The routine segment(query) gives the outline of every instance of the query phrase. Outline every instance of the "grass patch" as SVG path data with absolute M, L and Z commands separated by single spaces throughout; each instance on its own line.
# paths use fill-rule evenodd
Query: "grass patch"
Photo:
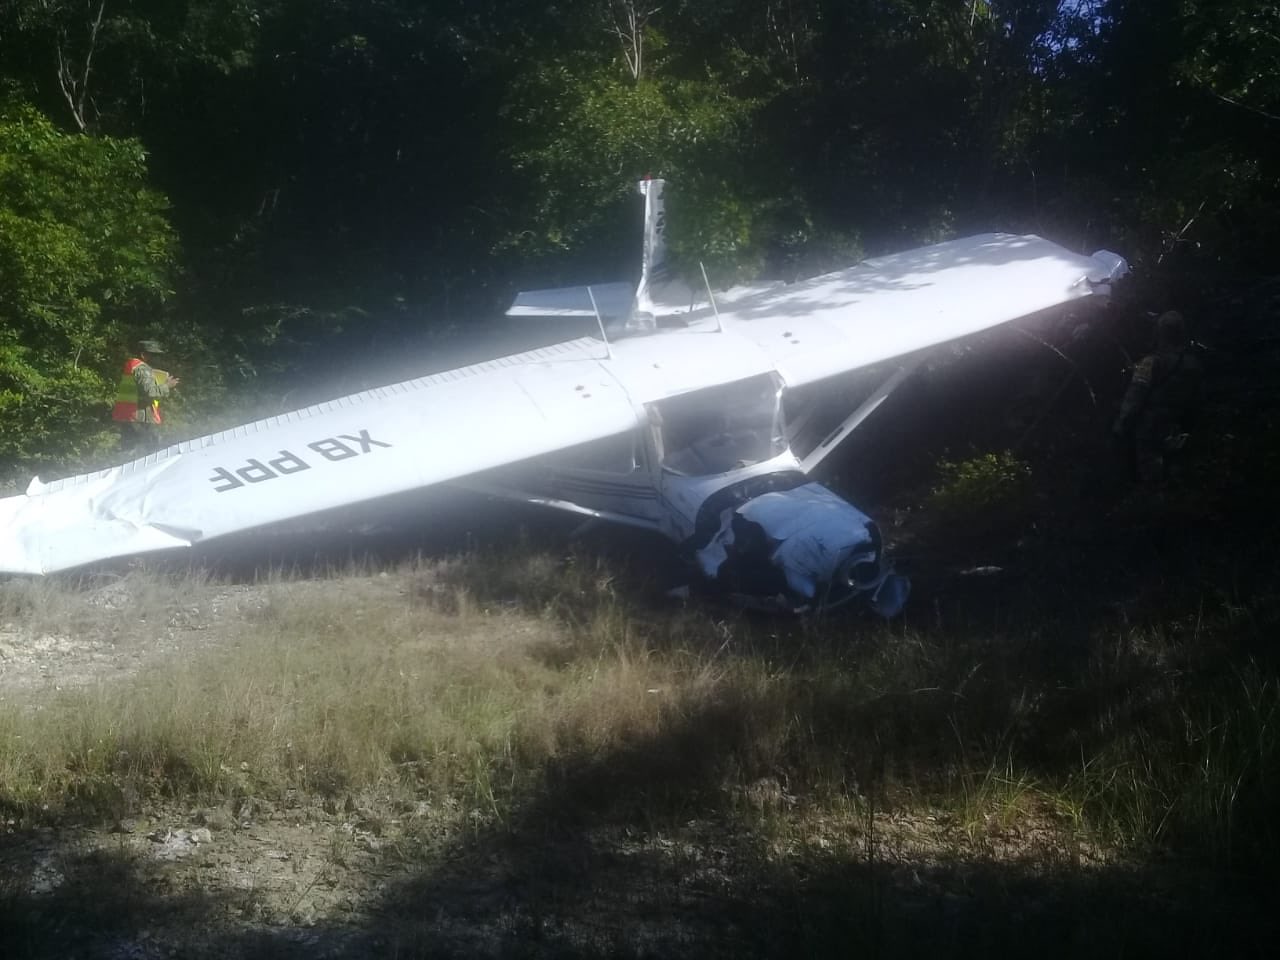
M 1253 662 L 1197 689 L 1170 678 L 1167 704 L 1157 709 L 1146 707 L 1141 722 L 1126 724 L 1100 752 L 1084 760 L 1078 773 L 1068 784 L 1067 794 L 1082 810 L 1087 821 L 1120 840 L 1164 845 L 1196 854 L 1224 866 L 1271 867 L 1279 838 L 1273 815 L 1280 803 L 1280 686 Z
M 0 707 L 0 804 L 25 821 L 124 817 L 155 803 L 239 805 L 293 794 L 402 808 L 425 804 L 455 830 L 603 816 L 619 822 L 666 822 L 717 810 L 774 839 L 799 839 L 834 824 L 857 836 L 870 810 L 939 814 L 971 842 L 1026 827 L 1124 844 L 1165 844 L 1223 863 L 1276 848 L 1267 813 L 1276 803 L 1277 683 L 1259 662 L 1225 673 L 1220 666 L 1236 632 L 1263 629 L 1267 620 L 1234 607 L 1162 628 L 1104 628 L 1094 633 L 1087 656 L 1063 660 L 1063 634 L 1016 624 L 964 634 L 852 618 L 805 622 L 719 618 L 713 610 L 651 607 L 602 560 L 553 557 L 528 547 L 315 580 L 280 577 L 252 587 L 138 572 L 107 584 L 11 582 L 0 597 L 11 632 L 86 629 L 104 642 L 160 641 L 167 651 L 129 675 L 50 691 L 9 691 Z

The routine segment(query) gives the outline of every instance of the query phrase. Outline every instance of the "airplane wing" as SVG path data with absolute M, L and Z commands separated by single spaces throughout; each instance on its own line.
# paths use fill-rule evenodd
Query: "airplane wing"
M 362 393 L 182 443 L 123 466 L 45 484 L 35 480 L 25 495 L 0 500 L 0 572 L 44 574 L 103 559 L 191 545 L 215 537 L 356 502 L 423 487 L 518 460 L 634 429 L 639 414 L 626 393 L 595 359 L 603 354 L 598 340 L 583 339 Z
M 767 353 L 789 387 L 806 384 L 971 335 L 1107 289 L 1109 284 L 1129 270 L 1123 259 L 1107 250 L 1085 257 L 1037 236 L 984 234 L 865 261 L 856 266 L 805 281 L 737 297 L 719 312 L 722 327 L 751 341 Z
M 114 557 L 185 546 L 275 522 L 452 480 L 635 429 L 646 420 L 644 404 L 776 370 L 791 388 L 943 343 L 1091 294 L 1127 269 L 1115 254 L 1080 256 L 1040 238 L 990 234 L 885 257 L 802 283 L 747 291 L 732 298 L 712 324 L 708 307 L 687 328 L 610 343 L 584 338 L 343 398 L 186 442 L 132 463 L 45 484 L 35 480 L 25 495 L 0 500 L 0 572 L 42 574 Z

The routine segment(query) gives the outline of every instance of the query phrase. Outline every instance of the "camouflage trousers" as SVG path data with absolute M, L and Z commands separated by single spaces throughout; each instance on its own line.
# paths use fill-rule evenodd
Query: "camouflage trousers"
M 120 450 L 123 454 L 132 458 L 138 458 L 162 449 L 166 444 L 163 428 L 157 424 L 133 421 L 120 422 L 121 432 Z

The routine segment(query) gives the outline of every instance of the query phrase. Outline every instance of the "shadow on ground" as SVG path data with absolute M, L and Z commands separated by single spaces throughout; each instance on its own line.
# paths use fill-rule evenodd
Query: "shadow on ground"
M 118 851 L 82 852 L 47 833 L 9 834 L 2 846 L 41 850 L 29 873 L 7 876 L 0 900 L 0 954 L 9 957 L 440 957 L 444 956 L 559 957 L 988 956 L 992 950 L 1047 956 L 1270 956 L 1276 933 L 1276 890 L 1261 877 L 1196 869 L 1172 859 L 1133 864 L 1092 862 L 1083 850 L 1027 844 L 1021 856 L 997 859 L 972 846 L 965 855 L 945 856 L 921 842 L 904 818 L 878 817 L 856 832 L 812 823 L 804 834 L 780 830 L 772 813 L 789 800 L 778 785 L 726 802 L 718 792 L 723 772 L 711 756 L 701 765 L 690 761 L 723 731 L 729 718 L 712 708 L 652 741 L 548 774 L 544 787 L 503 822 L 490 823 L 412 862 L 373 899 L 355 923 L 321 921 L 309 928 L 255 925 L 250 919 L 254 891 L 170 893 L 162 880 L 162 866 Z

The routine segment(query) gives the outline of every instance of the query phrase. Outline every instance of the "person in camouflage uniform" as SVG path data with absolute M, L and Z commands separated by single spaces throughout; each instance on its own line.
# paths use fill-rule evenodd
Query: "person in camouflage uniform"
M 133 453 L 144 453 L 158 449 L 162 444 L 161 425 L 163 421 L 160 401 L 168 397 L 179 382 L 177 378 L 155 369 L 150 363 L 165 352 L 163 346 L 154 340 L 143 340 L 138 345 L 138 356 L 125 362 L 112 413 L 113 419 L 121 423 L 124 431 L 122 442 L 124 449 Z
M 1131 479 L 1144 483 L 1157 483 L 1165 477 L 1168 455 L 1181 448 L 1186 438 L 1185 431 L 1199 398 L 1203 376 L 1203 367 L 1190 342 L 1182 314 L 1169 310 L 1157 319 L 1157 351 L 1143 357 L 1135 367 L 1117 418 L 1113 426 L 1113 433 L 1122 444 Z

